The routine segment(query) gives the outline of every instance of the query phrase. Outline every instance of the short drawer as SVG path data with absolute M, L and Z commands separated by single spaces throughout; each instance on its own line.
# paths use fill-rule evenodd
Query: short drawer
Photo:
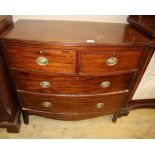
M 83 51 L 81 55 L 81 70 L 79 70 L 83 73 L 105 73 L 118 72 L 125 71 L 136 70 L 137 69 L 141 59 L 144 52 L 144 49 L 129 49 L 131 48 L 117 49 L 116 47 L 115 51 L 113 48 L 112 50 L 108 49 L 99 50 L 93 51 L 91 49 L 86 51 Z
M 127 94 L 122 94 L 103 96 L 97 96 L 85 97 L 87 96 L 81 97 L 66 97 L 58 96 L 44 95 L 29 93 L 21 93 L 19 94 L 21 102 L 23 108 L 35 110 L 40 111 L 48 111 L 58 113 L 85 113 L 102 112 L 107 113 L 111 112 L 115 112 L 120 109 L 122 103 L 126 95 Z
M 75 65 L 76 60 L 75 55 L 76 57 L 76 51 L 72 50 L 66 50 L 54 49 L 42 47 L 20 46 L 9 45 L 5 47 L 7 48 L 6 49 L 8 62 L 11 68 L 21 69 L 29 71 L 38 71 L 60 73 L 74 73 L 75 71 Z
M 95 77 L 91 76 L 87 77 L 83 76 L 76 77 L 78 76 L 51 76 L 46 74 L 28 73 L 24 72 L 14 71 L 13 76 L 15 80 L 16 86 L 18 90 L 22 90 L 34 92 L 52 94 L 88 94 L 101 93 L 114 92 L 121 91 L 129 89 L 130 84 L 133 78 L 133 74 L 129 74 L 110 76 L 99 76 Z

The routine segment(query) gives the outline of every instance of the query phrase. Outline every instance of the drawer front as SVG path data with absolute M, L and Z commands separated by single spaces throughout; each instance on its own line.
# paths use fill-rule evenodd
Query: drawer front
M 133 74 L 128 74 L 112 76 L 89 77 L 87 77 L 67 76 L 52 76 L 44 74 L 31 73 L 21 72 L 16 71 L 14 74 L 15 82 L 18 90 L 22 90 L 34 92 L 52 94 L 89 94 L 100 93 L 115 92 L 119 91 L 126 90 L 128 89 L 130 84 L 133 77 Z
M 33 47 L 19 46 L 8 45 L 6 48 L 8 62 L 11 68 L 24 69 L 24 70 L 33 71 L 42 71 L 47 72 L 45 71 L 57 73 L 66 73 L 64 72 L 70 73 L 75 72 L 75 59 L 76 51 L 68 50 L 50 49 L 38 47 L 37 48 Z
M 140 62 L 141 58 L 143 54 L 143 49 L 131 49 L 131 51 L 129 47 L 129 49 L 119 50 L 114 50 L 110 51 L 106 50 L 100 51 L 83 51 L 81 55 L 81 72 L 84 73 L 107 73 L 120 71 L 124 71 L 133 70 L 137 69 Z
M 121 94 L 105 96 L 87 97 L 63 97 L 44 95 L 29 93 L 19 93 L 22 105 L 23 109 L 24 108 L 41 111 L 46 111 L 58 113 L 86 113 L 101 112 L 108 113 L 113 111 L 114 112 L 118 110 L 121 106 L 126 95 L 127 94 Z

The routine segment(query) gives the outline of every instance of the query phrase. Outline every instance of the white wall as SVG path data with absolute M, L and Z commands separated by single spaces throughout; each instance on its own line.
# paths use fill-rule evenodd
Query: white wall
M 65 20 L 82 21 L 90 21 L 105 22 L 122 23 L 126 23 L 127 21 L 127 19 L 128 15 L 14 15 L 13 18 L 14 22 L 15 22 L 20 19 L 35 19 L 52 20 Z

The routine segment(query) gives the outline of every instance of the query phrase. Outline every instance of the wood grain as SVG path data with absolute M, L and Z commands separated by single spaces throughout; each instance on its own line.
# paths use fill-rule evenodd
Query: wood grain
M 21 102 L 24 120 L 27 125 L 29 121 L 28 116 L 32 114 L 38 115 L 51 118 L 66 120 L 75 120 L 93 117 L 113 113 L 114 115 L 113 121 L 115 122 L 118 117 L 128 115 L 128 104 L 142 77 L 152 53 L 152 41 L 138 32 L 131 26 L 124 24 L 85 22 L 45 21 L 32 21 L 34 20 L 23 21 L 23 20 L 16 23 L 14 27 L 1 36 L 1 40 L 3 44 L 5 58 Z M 36 59 L 39 57 L 45 57 L 49 60 L 49 64 L 46 66 L 40 66 L 36 64 Z M 106 64 L 106 60 L 111 57 L 116 57 L 118 62 L 113 66 L 109 66 Z M 40 88 L 39 84 L 42 81 L 48 81 L 51 83 L 51 87 L 47 89 Z M 100 88 L 99 85 L 102 81 L 110 81 L 112 85 L 108 88 Z M 46 108 L 41 105 L 42 101 L 49 101 L 53 104 L 52 108 Z M 99 109 L 95 108 L 95 104 L 103 102 L 105 104 L 104 108 Z M 40 50 L 44 52 L 41 55 L 39 52 Z M 88 42 L 90 39 L 93 43 Z
M 109 72 L 126 71 L 129 70 L 137 69 L 140 62 L 140 59 L 144 52 L 143 49 L 138 49 L 140 48 L 130 50 L 130 47 L 127 48 L 122 50 L 115 48 L 113 50 L 109 51 L 106 49 L 105 51 L 104 48 L 101 52 L 101 50 L 97 51 L 97 50 L 95 51 L 91 50 L 91 49 L 87 51 L 83 51 L 81 55 L 81 69 L 80 71 L 84 73 L 84 72 L 88 72 L 92 73 Z M 106 60 L 111 57 L 116 57 L 117 59 L 117 64 L 113 66 L 109 66 L 106 64 Z
M 86 44 L 92 44 L 87 42 L 87 40 L 92 40 L 94 41 L 94 45 L 99 44 L 108 44 L 112 45 L 114 44 L 121 45 L 126 44 L 130 45 L 135 44 L 148 44 L 149 40 L 140 33 L 139 33 L 129 25 L 127 24 L 111 23 L 93 22 L 89 22 L 67 21 L 61 21 L 29 20 L 18 20 L 12 30 L 7 33 L 4 37 L 4 39 L 10 40 L 11 39 L 16 40 L 14 39 L 21 40 L 33 41 L 44 42 L 49 42 L 54 44 L 61 43 L 70 43 L 77 44 L 75 43 Z
M 13 75 L 17 89 L 27 91 L 40 93 L 53 94 L 91 94 L 100 93 L 115 92 L 119 91 L 128 90 L 134 74 L 128 74 L 112 76 L 101 76 L 97 77 L 91 76 L 92 77 L 82 76 L 57 76 L 59 75 L 52 76 L 48 74 L 29 73 L 18 71 L 13 71 Z M 42 88 L 39 83 L 43 81 L 47 81 L 52 85 L 48 88 Z M 101 82 L 106 82 L 104 81 L 109 81 L 110 83 L 110 87 L 105 88 L 101 88 L 100 86 Z
M 75 60 L 76 52 L 73 50 L 67 50 L 54 49 L 38 47 L 22 46 L 11 46 L 11 45 L 6 47 L 7 57 L 10 67 L 13 68 L 23 69 L 31 71 L 36 71 L 36 70 L 44 72 L 52 72 L 56 73 L 57 72 L 59 73 L 64 72 L 62 73 L 69 72 L 75 72 L 75 68 L 76 58 Z M 36 59 L 39 57 L 44 57 L 48 59 L 48 65 L 46 66 L 41 66 L 36 63 Z M 39 51 L 43 51 L 42 55 L 41 53 L 40 55 Z
M 62 97 L 47 95 L 36 94 L 30 93 L 19 93 L 20 98 L 21 100 L 22 108 L 33 109 L 31 110 L 48 111 L 58 113 L 86 113 L 103 112 L 103 115 L 105 111 L 106 113 L 112 110 L 116 111 L 120 108 L 123 101 L 126 95 L 127 94 L 120 94 L 105 96 L 91 97 L 87 98 L 89 97 Z M 48 108 L 43 107 L 41 103 L 45 101 L 48 101 L 52 103 L 52 107 Z M 104 107 L 100 109 L 95 108 L 95 105 L 98 103 L 104 103 Z

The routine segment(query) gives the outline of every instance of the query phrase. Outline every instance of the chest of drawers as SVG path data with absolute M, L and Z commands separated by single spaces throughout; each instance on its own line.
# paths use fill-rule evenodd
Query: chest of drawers
M 28 115 L 37 115 L 55 119 L 68 120 L 77 120 L 95 117 L 110 114 L 114 114 L 113 121 L 114 122 L 120 117 L 128 114 L 127 104 L 132 97 L 153 53 L 152 47 L 152 42 L 127 24 L 121 24 L 86 22 L 56 21 L 22 20 L 16 23 L 14 27 L 2 36 L 1 40 L 3 44 L 5 58 L 21 104 L 25 124 L 29 122 Z

